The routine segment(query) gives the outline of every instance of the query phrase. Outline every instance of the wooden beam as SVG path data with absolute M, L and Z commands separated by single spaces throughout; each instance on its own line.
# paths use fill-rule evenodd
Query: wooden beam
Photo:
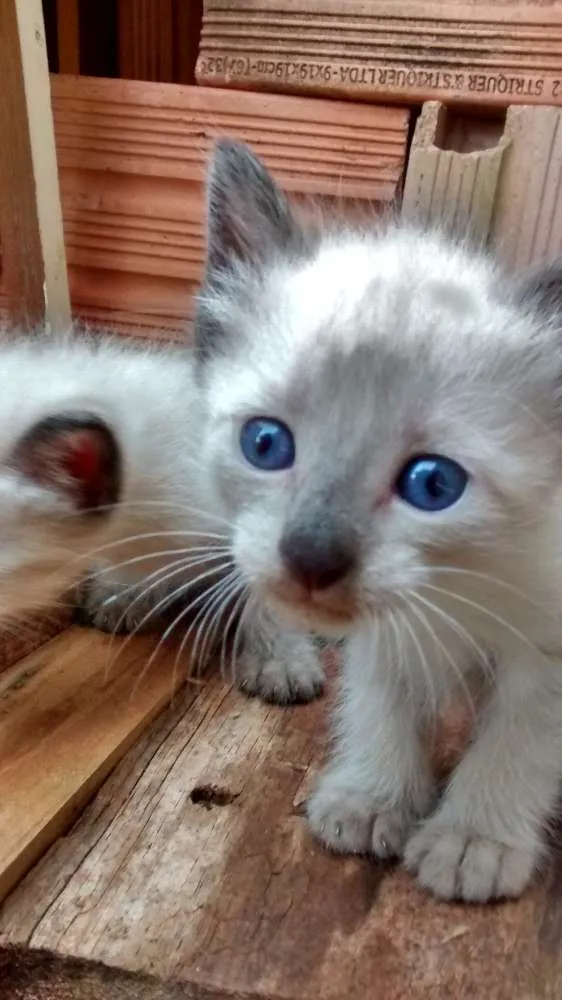
M 203 8 L 203 0 L 191 0 L 187 3 L 183 0 L 174 0 L 175 58 L 175 82 L 186 84 L 195 84 L 195 70 L 200 43 Z
M 80 34 L 79 11 L 79 0 L 57 0 L 56 4 L 57 18 L 58 62 L 59 73 L 75 75 L 80 74 Z
M 521 899 L 496 906 L 445 905 L 422 891 L 399 865 L 389 866 L 365 857 L 339 857 L 322 848 L 308 831 L 301 809 L 327 745 L 325 699 L 292 709 L 269 706 L 227 690 L 217 671 L 189 705 L 164 714 L 124 758 L 67 836 L 60 839 L 0 909 L 0 942 L 47 948 L 63 955 L 94 959 L 119 969 L 142 970 L 182 984 L 177 998 L 207 1000 L 460 1000 L 558 1000 L 562 995 L 562 867 L 559 859 L 549 882 L 532 887 Z M 75 740 L 83 759 L 90 744 L 96 749 L 123 706 L 111 703 L 106 720 L 101 703 L 79 738 L 80 718 L 75 719 Z M 154 992 L 140 988 L 98 994 L 81 990 L 76 963 L 67 970 L 68 996 L 170 1000 L 166 987 Z M 461 718 L 440 744 L 442 757 L 452 759 L 462 737 Z M 32 778 L 30 765 L 18 775 L 20 782 Z M 59 774 L 71 775 L 70 753 Z M 83 705 L 89 696 L 86 683 L 80 697 Z M 63 988 L 47 998 L 62 1000 Z M 46 998 L 30 991 L 23 999 Z
M 0 628 L 0 686 L 2 682 L 2 672 L 7 670 L 70 626 L 72 622 L 73 612 L 71 601 L 69 596 L 68 601 L 50 609 L 27 616 L 16 622 L 12 622 L 9 628 Z
M 148 637 L 129 643 L 90 630 L 73 628 L 0 674 L 0 900 L 65 829 L 153 717 L 166 706 L 185 675 L 188 652 L 178 667 L 174 652 L 166 651 L 147 670 L 147 663 L 157 640 Z
M 46 323 L 53 327 L 69 327 L 70 309 L 53 127 L 44 25 L 40 0 L 0 0 L 0 77 L 2 81 L 2 98 L 0 102 L 0 230 L 3 252 L 3 280 L 7 296 L 10 318 L 17 324 L 27 328 Z
M 120 76 L 127 79 L 161 82 L 171 82 L 175 80 L 174 69 L 174 13 L 173 0 L 118 0 L 119 66 Z

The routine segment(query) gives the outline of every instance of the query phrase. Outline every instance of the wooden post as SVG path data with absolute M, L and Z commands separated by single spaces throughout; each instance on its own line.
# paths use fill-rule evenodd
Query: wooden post
M 80 74 L 80 35 L 79 12 L 79 0 L 57 0 L 56 10 L 57 14 L 58 62 L 59 73 L 75 75 Z
M 174 78 L 174 40 L 172 0 L 119 0 L 118 7 L 119 51 L 119 73 L 122 78 L 161 82 L 172 82 Z
M 0 105 L 0 231 L 2 242 L 3 279 L 12 321 L 26 329 L 45 324 L 50 328 L 68 327 L 71 317 L 51 104 L 47 56 L 41 0 L 0 0 L 0 77 L 2 81 L 2 97 Z

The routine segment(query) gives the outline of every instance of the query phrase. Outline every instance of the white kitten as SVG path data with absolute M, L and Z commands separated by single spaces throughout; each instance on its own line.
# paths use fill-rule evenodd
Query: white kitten
M 129 629 L 150 621 L 153 611 L 167 607 L 170 597 L 183 601 L 177 631 L 207 634 L 222 605 L 229 615 L 241 592 L 229 554 L 230 528 L 207 492 L 207 477 L 202 477 L 201 422 L 191 352 L 170 347 L 138 347 L 117 341 L 74 337 L 60 338 L 38 337 L 31 340 L 3 341 L 0 354 L 0 621 L 57 600 L 92 564 L 98 567 L 87 591 L 87 603 L 96 623 L 111 627 L 121 620 Z M 322 670 L 309 639 L 278 630 L 266 615 L 246 622 L 246 643 L 236 678 L 244 689 L 278 701 L 305 700 L 320 692 Z M 106 607 L 107 596 L 121 597 Z
M 347 636 L 333 757 L 307 807 L 311 826 L 335 850 L 402 856 L 421 883 L 440 897 L 479 900 L 520 893 L 544 858 L 544 827 L 555 805 L 562 764 L 562 326 L 556 307 L 562 304 L 562 270 L 511 283 L 487 258 L 435 235 L 390 226 L 373 233 L 348 232 L 310 236 L 301 229 L 267 172 L 245 147 L 224 140 L 217 147 L 210 180 L 209 265 L 197 322 L 202 387 L 207 409 L 203 446 L 209 475 L 223 515 L 235 524 L 233 557 L 260 601 L 304 627 Z M 425 730 L 440 702 L 476 668 L 489 683 L 470 745 L 439 800 L 424 744 Z

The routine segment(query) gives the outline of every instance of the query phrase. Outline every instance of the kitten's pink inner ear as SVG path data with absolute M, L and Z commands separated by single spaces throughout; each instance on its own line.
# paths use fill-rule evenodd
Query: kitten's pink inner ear
M 85 512 L 110 507 L 118 501 L 120 489 L 120 459 L 118 446 L 111 430 L 99 417 L 82 414 L 65 414 L 46 418 L 35 425 L 22 439 L 15 450 L 12 463 L 16 470 L 27 479 L 56 492 L 70 500 L 77 509 Z

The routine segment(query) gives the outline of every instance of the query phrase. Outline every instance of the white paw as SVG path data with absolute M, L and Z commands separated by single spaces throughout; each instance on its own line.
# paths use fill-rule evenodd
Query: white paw
M 374 855 L 381 859 L 393 858 L 401 856 L 408 837 L 417 819 L 408 808 L 396 808 L 380 811 L 374 821 L 372 833 L 372 851 Z
M 306 703 L 320 696 L 324 687 L 324 672 L 320 662 L 311 663 L 285 662 L 279 659 L 261 660 L 257 654 L 249 651 L 241 655 L 237 668 L 237 683 L 241 691 L 249 696 L 257 696 L 266 701 L 279 704 Z
M 268 657 L 261 648 L 254 648 L 250 640 L 249 648 L 242 652 L 236 667 L 236 681 L 241 691 L 249 696 L 257 696 L 266 701 L 283 705 L 293 703 L 306 703 L 320 696 L 324 687 L 325 676 L 318 652 L 310 639 L 304 637 L 297 642 L 292 642 L 286 646 L 279 644 Z
M 309 824 L 316 836 L 329 848 L 339 853 L 370 853 L 382 860 L 400 856 L 415 819 L 409 807 L 381 808 L 372 795 L 346 786 L 342 783 L 333 780 L 328 772 L 308 801 L 306 811 Z
M 528 850 L 508 846 L 496 840 L 479 835 L 466 827 L 445 825 L 438 820 L 429 820 L 407 843 L 404 855 L 405 866 L 416 874 L 419 884 L 441 899 L 481 903 L 494 899 L 519 896 L 531 879 L 537 868 L 538 855 Z
M 375 814 L 372 797 L 356 790 L 334 785 L 328 779 L 320 782 L 318 789 L 311 795 L 306 805 L 306 813 L 309 825 L 315 835 L 331 850 L 342 853 L 363 854 L 370 851 L 372 843 L 372 833 Z

